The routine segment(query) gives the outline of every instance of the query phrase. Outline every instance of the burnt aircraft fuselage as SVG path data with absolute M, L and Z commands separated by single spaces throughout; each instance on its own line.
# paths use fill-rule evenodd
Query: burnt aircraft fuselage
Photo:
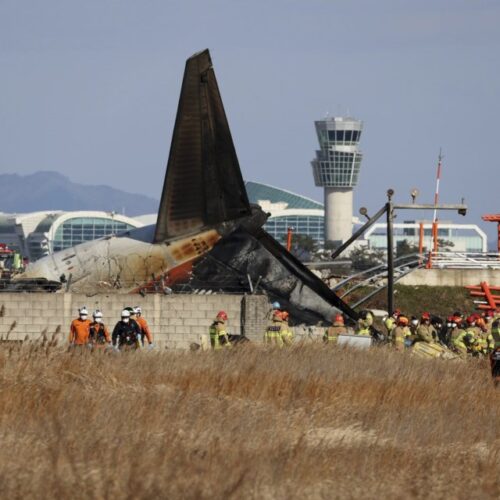
M 156 225 L 146 227 L 88 242 L 48 256 L 32 264 L 16 280 L 19 287 L 24 282 L 38 282 L 42 280 L 58 284 L 65 283 L 68 290 L 90 293 L 114 289 L 126 292 L 138 291 L 180 269 L 189 269 L 189 264 L 209 253 L 225 236 L 236 235 L 229 244 L 217 249 L 220 260 L 230 263 L 230 270 L 258 282 L 273 296 L 281 297 L 298 310 L 306 310 L 314 315 L 328 319 L 339 309 L 355 320 L 358 315 L 299 261 L 262 229 L 267 217 L 259 207 L 250 205 L 209 53 L 206 49 L 187 59 Z

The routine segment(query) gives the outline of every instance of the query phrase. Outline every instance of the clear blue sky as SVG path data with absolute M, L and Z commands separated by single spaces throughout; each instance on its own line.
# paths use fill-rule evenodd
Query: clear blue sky
M 482 213 L 499 212 L 500 72 L 500 2 L 496 0 L 342 0 L 204 1 L 132 0 L 0 0 L 0 172 L 27 173 L 42 169 L 58 171 L 81 183 L 105 184 L 159 198 L 172 131 L 185 59 L 194 52 L 209 47 L 245 178 L 279 186 L 322 200 L 322 190 L 314 186 L 310 165 L 317 143 L 312 122 L 329 114 L 349 113 L 365 121 L 362 145 L 365 156 L 358 187 L 355 192 L 355 210 L 365 204 L 373 213 L 384 201 L 387 187 L 395 188 L 397 201 L 407 201 L 410 188 L 419 187 L 422 201 L 433 201 L 437 155 L 441 146 L 445 155 L 441 188 L 442 202 L 459 202 L 463 196 L 470 207 L 470 215 L 459 220 L 477 224 Z M 495 233 L 494 225 L 483 223 L 491 239 Z M 409 213 L 399 215 L 399 220 L 412 217 Z

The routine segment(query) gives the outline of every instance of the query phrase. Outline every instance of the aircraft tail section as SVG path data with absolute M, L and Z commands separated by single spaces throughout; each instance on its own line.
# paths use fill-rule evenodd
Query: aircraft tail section
M 187 60 L 167 167 L 154 238 L 155 243 L 164 241 L 169 238 L 182 236 L 208 225 L 212 225 L 250 215 L 251 211 L 240 169 L 208 49 L 192 56 Z

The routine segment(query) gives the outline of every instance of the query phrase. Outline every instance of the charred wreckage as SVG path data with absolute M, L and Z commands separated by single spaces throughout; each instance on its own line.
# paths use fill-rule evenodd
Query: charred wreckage
M 158 215 L 156 224 L 87 242 L 47 256 L 29 265 L 25 271 L 11 280 L 10 289 L 21 290 L 33 287 L 90 293 L 111 292 L 143 293 L 160 290 L 210 289 L 216 291 L 259 290 L 278 300 L 296 317 L 308 322 L 329 321 L 339 310 L 353 320 L 358 320 L 358 313 L 342 300 L 324 283 L 262 228 L 268 216 L 260 207 L 249 202 L 208 49 L 189 57 L 186 64 Z

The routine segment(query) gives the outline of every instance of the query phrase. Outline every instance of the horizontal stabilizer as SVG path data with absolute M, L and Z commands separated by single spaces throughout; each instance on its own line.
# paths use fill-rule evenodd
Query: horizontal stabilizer
M 155 242 L 160 242 L 191 233 L 206 226 L 211 226 L 227 221 L 250 215 L 250 208 L 237 157 L 208 49 L 194 55 L 187 60 L 170 151 L 155 233 Z

